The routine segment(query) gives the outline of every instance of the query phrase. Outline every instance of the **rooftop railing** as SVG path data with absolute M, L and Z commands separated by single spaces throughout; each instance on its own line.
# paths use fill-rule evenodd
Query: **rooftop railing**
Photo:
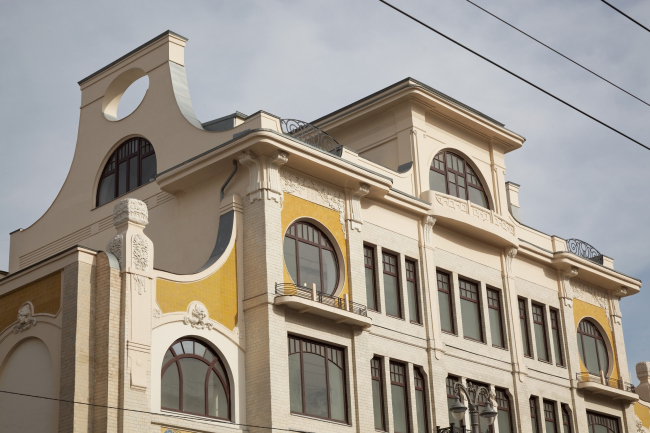
M 328 295 L 315 289 L 315 285 L 311 288 L 298 286 L 292 283 L 276 283 L 275 288 L 276 296 L 294 296 L 315 301 L 322 304 L 362 316 L 367 317 L 367 307 L 364 305 L 349 301 L 346 297 L 342 298 Z
M 606 386 L 617 389 L 633 393 L 635 392 L 635 387 L 631 384 L 618 379 L 608 378 L 603 375 L 601 376 L 595 375 L 588 373 L 582 372 L 576 374 L 577 382 L 588 382 L 599 383 Z
M 282 119 L 280 120 L 282 131 L 285 134 L 291 136 L 312 146 L 333 154 L 339 154 L 341 146 L 334 138 L 319 128 L 309 123 L 294 119 Z
M 589 244 L 581 240 L 577 239 L 568 239 L 566 241 L 569 252 L 602 265 L 603 263 L 603 256 L 596 248 Z

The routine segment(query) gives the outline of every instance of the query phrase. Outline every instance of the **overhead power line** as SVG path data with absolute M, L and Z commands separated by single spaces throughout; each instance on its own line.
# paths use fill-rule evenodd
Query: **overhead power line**
M 378 0 L 398 12 L 409 18 L 457 45 L 466 50 L 488 62 L 511 75 L 544 93 L 556 100 L 578 112 L 600 124 L 622 136 L 648 150 L 650 150 L 650 147 L 629 136 L 615 128 L 589 114 L 562 99 L 537 85 L 504 67 L 466 46 L 441 32 L 402 10 L 384 0 Z
M 494 14 L 487 10 L 470 0 L 465 0 L 471 4 L 507 25 L 531 39 L 540 44 L 564 58 L 613 86 L 636 99 L 641 102 L 650 107 L 650 103 L 647 102 L 631 93 L 605 78 L 586 67 L 577 62 L 534 37 L 511 24 Z
M 47 400 L 82 405 L 93 407 L 98 407 L 137 413 L 155 415 L 160 416 L 160 415 L 172 418 L 207 424 L 212 424 L 201 420 L 187 416 L 164 413 L 157 413 L 134 409 L 131 409 L 95 404 L 55 398 L 8 391 L 4 390 L 0 390 L 0 393 Z M 225 427 L 234 426 L 250 427 L 278 431 L 285 431 L 295 433 L 314 433 L 301 430 L 264 426 L 236 423 L 228 421 L 224 421 L 215 419 L 212 423 L 217 423 L 225 425 Z
M 650 29 L 637 21 L 614 6 L 608 2 L 604 0 L 600 0 L 609 6 L 633 22 L 647 31 L 650 32 Z

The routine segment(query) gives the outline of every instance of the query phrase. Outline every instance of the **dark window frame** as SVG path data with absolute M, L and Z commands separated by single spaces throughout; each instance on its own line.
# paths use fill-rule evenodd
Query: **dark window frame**
M 178 339 L 171 344 L 167 351 L 172 351 L 173 357 L 164 364 L 161 369 L 161 382 L 167 370 L 172 364 L 176 364 L 179 376 L 179 409 L 167 408 L 163 407 L 161 401 L 161 409 L 180 413 L 184 413 L 208 417 L 214 419 L 231 420 L 233 414 L 230 382 L 225 364 L 217 352 L 206 342 L 193 338 L 182 337 Z M 183 410 L 184 397 L 183 386 L 183 372 L 179 361 L 185 358 L 192 358 L 203 362 L 208 365 L 204 388 L 205 392 L 205 413 L 202 414 Z M 226 392 L 228 404 L 228 418 L 222 418 L 209 415 L 208 385 L 211 372 L 215 372 Z M 194 343 L 198 343 L 210 351 L 214 358 L 210 361 L 203 357 L 195 354 L 178 354 L 173 347 L 180 343 L 184 351 L 183 342 L 192 342 L 194 348 Z M 215 366 L 218 362 L 226 376 L 224 378 Z
M 403 299 L 402 289 L 400 280 L 399 269 L 399 264 L 400 264 L 398 255 L 387 251 L 382 250 L 382 275 L 384 274 L 396 277 L 397 296 L 399 315 L 397 316 L 388 313 L 388 307 L 385 307 L 386 313 L 387 316 L 399 319 L 404 319 Z M 395 266 L 395 271 L 393 272 L 389 270 L 387 272 L 386 266 Z M 395 263 L 386 262 L 386 257 L 395 259 Z M 386 302 L 386 296 L 384 293 L 384 299 Z M 384 286 L 384 291 L 386 290 Z
M 593 433 L 594 429 L 591 427 L 595 425 L 600 425 L 606 427 L 609 431 L 613 433 L 617 433 L 621 432 L 620 418 L 610 416 L 588 410 L 587 413 L 588 423 L 588 427 L 589 433 Z
M 309 222 L 303 220 L 299 220 L 292 223 L 287 229 L 284 236 L 295 241 L 296 269 L 296 279 L 295 284 L 301 287 L 300 268 L 300 254 L 299 243 L 302 242 L 308 245 L 314 246 L 318 248 L 319 254 L 320 284 L 320 293 L 326 294 L 324 285 L 323 264 L 322 250 L 326 250 L 332 252 L 336 267 L 336 281 L 334 285 L 334 292 L 328 295 L 333 297 L 339 288 L 340 276 L 340 265 L 337 252 L 332 241 L 319 227 Z M 319 235 L 319 242 L 314 242 L 298 236 L 298 225 L 310 227 Z M 320 241 L 321 238 L 325 239 L 327 245 L 323 245 Z M 295 233 L 291 235 L 292 227 Z
M 551 308 L 549 310 L 551 326 L 551 330 L 553 334 L 553 338 L 557 339 L 557 344 L 559 353 L 555 353 L 556 361 L 556 365 L 563 367 L 565 366 L 563 349 L 562 346 L 562 340 L 561 336 L 562 334 L 560 330 L 559 311 Z
M 459 378 L 455 376 L 448 375 L 446 379 L 446 386 L 447 398 L 455 400 L 456 396 L 460 398 L 461 402 L 464 401 L 463 394 L 455 392 L 455 385 L 459 382 Z M 464 427 L 464 419 L 460 419 L 458 427 Z
M 120 144 L 107 160 L 97 185 L 96 198 L 95 203 L 97 208 L 129 193 L 131 191 L 152 181 L 142 182 L 142 160 L 156 153 L 151 142 L 143 137 L 132 137 Z M 99 194 L 103 180 L 111 175 L 115 175 L 114 190 L 114 194 L 113 198 L 103 203 L 99 203 Z M 119 195 L 119 165 L 126 162 L 126 190 L 123 194 Z M 131 173 L 130 158 L 138 157 L 137 170 L 137 179 L 135 187 L 130 185 Z M 156 162 L 156 174 L 157 172 L 157 160 Z
M 391 386 L 393 385 L 403 387 L 404 391 L 405 403 L 405 417 L 407 429 L 406 432 L 394 432 L 397 433 L 410 433 L 410 408 L 411 408 L 408 388 L 407 383 L 407 364 L 396 361 L 390 361 L 389 365 L 390 381 Z M 402 377 L 402 382 L 393 379 L 401 377 Z M 402 372 L 396 370 L 401 368 Z
M 513 428 L 512 417 L 512 412 L 510 408 L 510 400 L 506 389 L 500 388 L 495 388 L 495 392 L 496 396 L 495 399 L 497 403 L 497 411 L 504 411 L 508 412 L 509 428 L 509 432 L 514 432 Z M 505 401 L 506 405 L 501 405 Z
M 363 245 L 364 251 L 364 268 L 371 270 L 372 276 L 372 286 L 373 298 L 374 304 L 376 308 L 368 308 L 369 310 L 379 312 L 381 311 L 379 303 L 377 278 L 376 273 L 376 264 L 375 260 L 376 254 L 376 247 L 366 244 Z M 365 253 L 370 252 L 369 256 Z
M 553 422 L 555 432 L 558 433 L 558 426 L 557 419 L 556 406 L 555 402 L 548 400 L 543 400 L 544 422 Z M 551 418 L 548 418 L 550 414 Z
M 562 422 L 563 428 L 565 425 L 568 429 L 568 432 L 571 433 L 572 429 L 570 419 L 570 414 L 568 413 L 567 406 L 564 404 L 561 405 L 562 418 Z
M 415 260 L 409 259 L 405 259 L 405 274 L 407 283 L 409 282 L 413 283 L 414 287 L 415 302 L 416 314 L 416 321 L 410 316 L 410 310 L 409 313 L 409 322 L 420 325 L 422 324 L 421 313 L 420 309 L 421 309 L 419 286 L 417 280 L 417 264 Z M 409 270 L 409 265 L 413 267 Z M 408 294 L 408 287 L 407 289 L 407 296 Z
M 303 412 L 297 412 L 291 411 L 292 414 L 322 419 L 339 423 L 349 424 L 348 386 L 347 380 L 346 361 L 346 356 L 344 348 L 289 334 L 288 337 L 288 356 L 296 353 L 300 353 L 301 381 L 302 400 Z M 303 343 L 319 346 L 323 346 L 325 355 L 315 353 L 325 358 L 325 368 L 326 374 L 325 378 L 328 410 L 328 418 L 306 413 L 305 405 L 306 405 L 305 391 L 304 362 L 303 354 L 305 353 Z M 338 365 L 337 362 L 341 363 L 342 376 L 343 380 L 344 394 L 345 420 L 343 421 L 337 419 L 331 418 L 331 414 L 332 410 L 330 400 L 329 361 L 331 361 Z M 340 360 L 335 361 L 330 358 L 330 351 L 336 351 L 340 352 Z M 299 352 L 295 350 L 291 343 L 292 339 L 298 342 Z
M 503 323 L 503 319 L 501 299 L 501 295 L 499 290 L 487 287 L 487 291 L 488 309 L 493 309 L 498 311 L 499 333 L 500 331 L 501 339 L 503 345 L 498 345 L 492 344 L 493 347 L 501 348 L 506 349 L 506 340 L 504 334 Z M 490 297 L 491 294 L 495 295 L 497 297 Z
M 384 383 L 382 363 L 382 359 L 379 357 L 373 357 L 371 360 L 371 380 L 379 382 L 380 395 L 380 399 L 381 417 L 382 428 L 378 431 L 387 431 L 386 426 L 386 419 L 385 415 L 386 407 L 384 399 Z
M 537 356 L 539 361 L 550 363 L 550 354 L 548 342 L 546 325 L 545 316 L 545 309 L 544 305 L 536 303 L 531 303 L 531 310 L 534 325 L 541 325 L 543 331 L 544 343 L 546 350 L 547 359 L 540 358 L 538 352 Z M 536 313 L 536 308 L 539 309 L 540 313 Z M 537 319 L 541 316 L 541 321 Z
M 461 301 L 464 300 L 474 303 L 478 305 L 478 316 L 479 330 L 481 339 L 478 340 L 467 336 L 463 335 L 464 338 L 468 340 L 483 343 L 485 343 L 485 332 L 483 324 L 483 318 L 480 292 L 481 292 L 479 284 L 475 282 L 465 279 L 459 277 L 459 293 Z M 464 285 L 475 288 L 476 299 L 463 295 L 464 290 L 467 293 L 472 293 L 472 291 L 464 287 Z M 462 309 L 461 312 L 462 315 Z
M 524 298 L 518 298 L 519 320 L 524 320 L 525 328 L 523 331 L 526 333 L 526 339 L 521 343 L 527 343 L 524 347 L 524 357 L 528 358 L 533 359 L 533 354 L 531 348 L 531 336 L 529 326 L 528 315 L 528 311 L 527 300 Z
M 533 396 L 532 395 L 529 399 L 529 407 L 531 419 L 531 423 L 534 424 L 535 428 L 536 431 L 539 432 L 540 426 L 538 414 L 538 401 L 537 397 Z
M 422 392 L 424 417 L 425 423 L 425 431 L 417 433 L 428 433 L 429 431 L 428 421 L 427 400 L 427 396 L 424 376 L 421 371 L 420 367 L 414 366 L 414 388 L 416 392 L 421 391 Z M 417 406 L 416 408 L 416 414 L 417 412 Z
M 438 291 L 444 293 L 448 296 L 449 300 L 449 311 L 451 327 L 452 327 L 451 331 L 447 330 L 441 328 L 442 332 L 453 335 L 457 335 L 456 330 L 454 312 L 454 304 L 452 282 L 452 278 L 450 274 L 443 271 L 437 270 L 436 273 L 437 285 Z M 444 288 L 444 284 L 447 284 L 448 288 L 446 291 Z M 444 279 L 439 278 L 442 277 L 446 277 L 447 281 L 445 283 Z
M 437 172 L 445 176 L 445 193 L 465 200 L 469 200 L 469 188 L 471 187 L 479 191 L 484 195 L 487 209 L 490 210 L 490 203 L 488 195 L 479 178 L 476 172 L 464 158 L 455 152 L 444 150 L 436 154 L 430 166 L 430 170 Z M 451 191 L 450 184 L 450 178 L 449 173 L 452 173 L 456 178 L 461 177 L 465 183 L 465 193 L 463 198 L 458 191 L 458 180 L 455 184 L 455 191 Z M 463 170 L 462 172 L 449 167 L 447 154 L 457 158 L 462 166 Z M 442 154 L 442 160 L 439 158 Z M 441 165 L 445 168 L 440 168 Z
M 610 366 L 609 351 L 607 350 L 608 346 L 607 347 L 608 340 L 605 339 L 600 331 L 593 321 L 588 319 L 582 319 L 578 325 L 577 332 L 579 336 L 579 343 L 582 347 L 582 352 L 584 355 L 585 351 L 583 337 L 583 335 L 594 338 L 602 341 L 604 346 L 607 353 L 607 370 L 603 370 L 601 367 L 601 362 L 599 352 L 597 349 L 596 352 L 597 360 L 600 372 L 601 370 L 606 376 Z M 595 332 L 591 333 L 583 329 L 584 328 L 583 323 L 587 324 L 593 328 Z M 586 363 L 586 359 L 582 359 L 581 356 L 581 360 L 587 369 L 588 370 L 589 368 Z

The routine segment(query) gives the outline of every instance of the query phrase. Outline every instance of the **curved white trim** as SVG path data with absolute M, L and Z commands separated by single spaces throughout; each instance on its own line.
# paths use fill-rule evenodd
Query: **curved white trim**
M 243 344 L 243 340 L 237 331 L 237 327 L 232 331 L 219 322 L 209 317 L 207 321 L 213 325 L 210 331 L 215 331 L 221 334 L 239 347 L 240 350 L 245 351 L 245 348 Z M 188 327 L 187 328 L 188 332 L 192 332 L 195 329 L 188 325 L 184 324 L 184 317 L 189 314 L 187 310 L 182 312 L 175 312 L 162 314 L 162 318 L 153 318 L 152 330 L 153 330 L 171 323 L 179 322 Z M 193 300 L 190 305 L 194 302 Z

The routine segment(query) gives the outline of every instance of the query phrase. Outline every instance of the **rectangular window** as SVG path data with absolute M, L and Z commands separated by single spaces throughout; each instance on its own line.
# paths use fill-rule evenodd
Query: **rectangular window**
M 481 315 L 478 285 L 469 281 L 459 280 L 460 295 L 461 301 L 461 309 L 464 337 L 467 339 L 483 342 L 483 336 Z
M 587 431 L 590 433 L 619 433 L 620 431 L 619 422 L 618 418 L 611 417 L 591 412 L 587 412 L 589 430 Z
M 377 298 L 375 266 L 375 252 L 374 248 L 364 245 L 364 259 L 365 277 L 367 301 L 367 308 L 374 311 L 379 311 Z
M 537 412 L 537 398 L 533 396 L 531 396 L 529 400 L 530 413 L 531 419 L 532 432 L 534 433 L 538 433 L 539 431 L 539 422 Z
M 510 406 L 509 398 L 505 390 L 496 388 L 495 390 L 496 392 L 497 412 L 498 412 L 497 418 L 498 422 L 498 433 L 512 433 L 512 426 Z
M 557 433 L 557 428 L 555 407 L 555 403 L 550 401 L 544 400 L 543 403 L 544 409 L 545 429 L 545 433 Z
M 528 357 L 532 357 L 530 343 L 528 326 L 527 309 L 526 300 L 520 298 L 518 301 L 519 314 L 522 337 L 522 341 L 524 353 L 524 356 Z
M 386 314 L 392 316 L 399 318 L 402 318 L 401 292 L 399 282 L 398 267 L 397 256 L 383 252 L 382 257 L 384 284 L 384 291 Z
M 492 289 L 487 289 L 488 306 L 488 310 L 490 323 L 492 343 L 493 346 L 503 348 L 505 347 L 505 340 L 503 334 L 503 329 L 501 311 L 501 304 L 499 291 Z
M 344 356 L 343 350 L 335 347 L 290 336 L 289 341 L 290 405 L 292 412 L 343 422 L 347 422 L 347 412 L 345 379 Z
M 405 365 L 400 363 L 390 362 L 390 374 L 394 428 L 394 433 L 409 433 L 409 422 L 407 396 L 406 381 L 406 374 Z
M 418 433 L 428 433 L 427 424 L 426 405 L 426 401 L 424 388 L 424 379 L 422 374 L 418 367 L 414 367 L 414 382 L 416 401 L 417 429 Z
M 550 312 L 551 326 L 555 357 L 556 365 L 560 366 L 564 366 L 564 361 L 561 344 L 561 338 L 560 325 L 559 318 L 557 310 L 551 309 Z
M 372 395 L 373 399 L 374 419 L 375 429 L 384 431 L 386 430 L 384 414 L 383 389 L 383 375 L 381 365 L 381 359 L 376 357 L 371 360 Z
M 416 274 L 416 265 L 414 261 L 406 260 L 405 265 L 408 298 L 409 314 L 409 319 L 411 323 L 421 324 L 419 295 Z
M 546 333 L 544 308 L 542 305 L 532 304 L 532 311 L 535 335 L 535 339 L 537 354 L 539 360 L 548 362 L 549 360 L 548 347 Z
M 452 301 L 450 280 L 450 276 L 444 272 L 437 271 L 437 284 L 438 290 L 439 310 L 442 331 L 448 333 L 455 334 L 453 306 Z
M 571 427 L 570 418 L 567 407 L 563 404 L 561 408 L 562 413 L 563 433 L 571 433 Z
M 454 404 L 457 396 L 455 389 L 455 386 L 459 379 L 453 376 L 448 376 L 446 380 L 446 387 L 447 395 L 448 409 Z M 456 421 L 448 410 L 449 417 L 449 424 L 454 423 L 458 427 L 464 427 L 464 420 Z M 462 397 L 460 401 L 463 401 Z

